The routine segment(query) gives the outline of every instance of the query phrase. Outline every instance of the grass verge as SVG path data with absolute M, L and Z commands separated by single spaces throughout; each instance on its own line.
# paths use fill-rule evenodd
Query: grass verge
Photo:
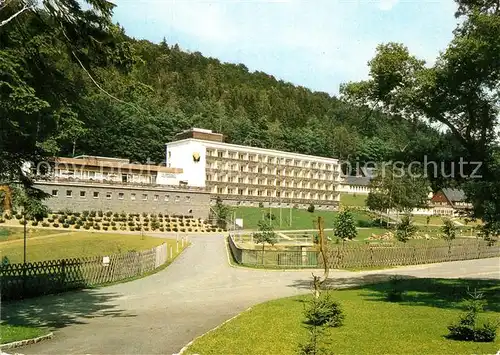
M 163 243 L 167 243 L 170 257 L 170 247 L 172 247 L 173 253 L 177 253 L 176 240 L 170 239 L 158 238 L 147 236 L 119 234 L 84 232 L 71 232 L 73 233 L 57 234 L 39 239 L 27 240 L 27 258 L 28 262 L 81 257 L 101 256 L 125 253 L 131 251 L 137 251 L 149 249 L 157 246 Z M 2 251 L 2 256 L 8 256 L 10 263 L 18 263 L 23 261 L 23 239 L 0 243 Z M 179 251 L 182 245 L 179 241 Z
M 22 239 L 24 238 L 24 230 L 23 226 L 15 227 L 3 227 L 3 225 L 0 229 L 0 242 L 10 241 Z M 54 235 L 67 232 L 63 230 L 59 231 L 38 229 L 27 226 L 27 239 L 42 237 L 43 236 Z
M 47 329 L 29 326 L 12 325 L 4 324 L 0 324 L 0 344 L 6 344 L 12 342 L 30 339 L 39 337 L 50 333 Z
M 477 343 L 456 341 L 445 339 L 448 325 L 457 320 L 463 308 L 462 298 L 468 287 L 480 289 L 486 296 L 486 312 L 480 315 L 482 319 L 496 320 L 500 315 L 500 284 L 495 281 L 422 279 L 408 279 L 402 285 L 407 292 L 402 302 L 394 303 L 386 301 L 385 292 L 391 288 L 390 283 L 367 284 L 354 289 L 333 291 L 334 298 L 342 303 L 346 318 L 344 326 L 328 330 L 326 334 L 328 348 L 331 352 L 341 354 L 495 354 L 500 347 L 500 339 L 493 343 Z M 187 350 L 185 354 L 229 354 L 238 353 L 251 355 L 270 354 L 292 355 L 297 353 L 298 344 L 306 340 L 307 333 L 303 323 L 304 302 L 312 296 L 307 295 L 276 300 L 258 305 L 216 330 L 196 340 Z

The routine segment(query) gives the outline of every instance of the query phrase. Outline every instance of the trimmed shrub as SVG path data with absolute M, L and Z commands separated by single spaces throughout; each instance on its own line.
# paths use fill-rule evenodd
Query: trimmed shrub
M 91 225 L 87 224 L 85 224 L 84 227 L 84 229 L 89 230 L 91 227 Z
M 64 228 L 68 228 L 71 226 L 67 223 L 64 223 L 63 226 Z
M 111 211 L 107 211 L 106 214 L 107 217 L 111 217 L 113 214 L 113 212 Z
M 158 229 L 162 232 L 166 231 L 165 230 L 165 228 L 161 227 Z
M 38 221 L 34 221 L 30 224 L 33 226 L 38 226 Z
M 112 226 L 112 230 L 115 231 L 118 229 L 116 226 Z
M 144 231 L 149 231 L 149 229 L 150 228 L 146 227 L 145 226 Z
M 97 214 L 99 217 L 103 217 L 104 215 L 103 211 L 101 210 L 100 209 L 97 213 Z
M 81 227 L 81 225 L 77 224 L 75 225 L 75 229 L 80 229 Z
M 89 214 L 90 212 L 86 210 L 85 209 L 82 213 L 82 216 L 86 217 L 90 215 Z
M 308 212 L 313 213 L 314 213 L 315 209 L 315 206 L 312 204 L 310 204 L 307 209 Z
M 7 220 L 11 220 L 12 219 L 12 215 L 6 213 L 4 216 L 5 219 Z
M 92 217 L 96 217 L 96 211 L 92 211 L 94 210 L 90 211 L 89 216 Z
M 21 214 L 17 214 L 16 213 L 15 218 L 19 220 L 20 219 L 22 219 L 22 215 Z
M 57 223 L 53 223 L 52 226 L 56 228 L 60 227 L 59 226 L 59 224 Z
M 48 227 L 51 225 L 47 222 L 42 222 L 42 227 Z
M 0 224 L 3 223 L 5 223 L 5 220 L 1 218 L 0 219 Z
M 317 298 L 313 297 L 309 305 L 305 311 L 306 323 L 313 326 L 341 327 L 344 321 L 345 317 L 340 304 L 331 298 L 330 294 L 326 293 Z
M 105 225 L 103 228 L 104 231 L 107 231 L 108 229 L 107 225 L 106 227 Z
M 109 224 L 112 226 L 116 226 L 116 222 L 113 221 Z
M 22 225 L 24 225 L 24 220 L 19 220 L 19 224 Z
M 94 229 L 99 230 L 101 229 L 100 225 L 98 224 L 94 224 L 93 227 Z
M 53 223 L 55 220 L 53 218 L 49 218 L 47 221 L 50 223 Z

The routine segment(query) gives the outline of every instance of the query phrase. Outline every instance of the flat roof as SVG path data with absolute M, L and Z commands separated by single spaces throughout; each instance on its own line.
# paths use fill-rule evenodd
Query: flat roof
M 218 147 L 231 148 L 237 150 L 251 150 L 256 154 L 260 153 L 267 154 L 281 155 L 287 156 L 290 158 L 299 158 L 313 160 L 311 159 L 326 161 L 330 163 L 338 163 L 338 159 L 318 156 L 315 156 L 298 153 L 283 151 L 258 147 L 239 145 L 229 143 L 209 141 L 191 138 L 184 139 L 170 142 L 165 144 L 168 148 L 169 145 L 179 145 L 179 144 L 191 141 L 193 142 L 197 142 L 210 147 Z
M 72 158 L 62 157 L 58 157 L 53 161 L 57 164 L 60 164 L 76 166 L 101 167 L 122 169 L 129 170 L 143 171 L 152 172 L 162 172 L 166 173 L 179 174 L 183 172 L 183 169 L 179 168 L 174 168 L 156 165 L 142 164 L 135 164 L 131 163 L 127 160 L 109 161 L 111 160 L 97 159 L 99 158 L 89 156 L 89 157 Z

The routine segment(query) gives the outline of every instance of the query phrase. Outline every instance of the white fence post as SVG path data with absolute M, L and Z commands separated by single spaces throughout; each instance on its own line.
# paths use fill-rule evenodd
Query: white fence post
M 174 259 L 173 258 L 173 249 L 171 245 L 170 250 L 170 260 Z

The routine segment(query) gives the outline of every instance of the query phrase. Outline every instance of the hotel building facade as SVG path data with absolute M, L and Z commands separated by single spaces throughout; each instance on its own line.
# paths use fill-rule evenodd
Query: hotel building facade
M 303 208 L 312 204 L 319 209 L 337 209 L 340 198 L 338 187 L 341 181 L 339 160 L 335 159 L 225 143 L 222 135 L 208 130 L 194 128 L 178 134 L 172 142 L 166 144 L 166 166 L 183 169 L 179 177 L 190 186 L 203 188 L 210 193 L 212 204 L 218 196 L 227 204 L 248 206 L 295 207 Z

